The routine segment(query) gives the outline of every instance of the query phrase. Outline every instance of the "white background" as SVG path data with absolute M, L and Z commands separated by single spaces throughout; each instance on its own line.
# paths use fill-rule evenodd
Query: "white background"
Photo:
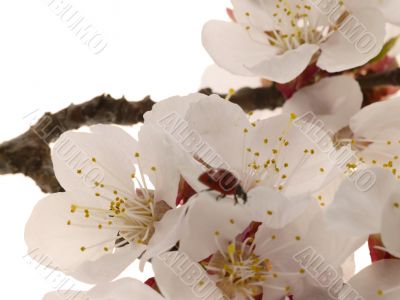
M 1 0 L 0 5 L 0 108 L 0 142 L 16 136 L 28 129 L 30 123 L 23 117 L 35 111 L 41 113 L 47 111 L 54 112 L 70 104 L 86 101 L 102 93 L 109 93 L 115 97 L 125 96 L 130 100 L 139 100 L 150 93 L 156 101 L 177 94 L 185 94 L 198 90 L 202 72 L 212 62 L 202 47 L 200 38 L 202 25 L 209 19 L 227 19 L 224 9 L 230 5 L 229 0 L 108 0 L 63 1 L 72 4 L 76 10 L 103 35 L 108 45 L 102 53 L 95 55 L 68 29 L 66 24 L 48 7 L 49 0 Z M 1 241 L 0 270 L 1 299 L 16 299 L 39 300 L 45 292 L 52 290 L 53 283 L 44 277 L 51 275 L 48 271 L 38 270 L 23 257 L 26 253 L 23 235 L 25 223 L 34 205 L 43 195 L 31 180 L 21 175 L 0 176 L 1 207 L 0 228 Z M 359 267 L 368 262 L 364 251 Z M 141 274 L 131 270 L 130 274 L 135 273 L 141 279 L 146 278 L 146 274 Z

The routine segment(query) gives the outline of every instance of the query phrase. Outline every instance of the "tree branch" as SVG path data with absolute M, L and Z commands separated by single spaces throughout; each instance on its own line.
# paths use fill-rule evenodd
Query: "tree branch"
M 42 117 L 28 131 L 17 137 L 0 145 L 0 175 L 21 173 L 32 178 L 44 193 L 63 191 L 54 175 L 53 168 L 50 156 L 50 149 L 48 144 L 56 140 L 65 131 L 95 124 L 103 123 L 105 124 L 110 123 L 124 125 L 130 125 L 143 121 L 143 114 L 151 109 L 154 103 L 149 96 L 138 102 L 129 102 L 124 98 L 116 100 L 109 95 L 101 95 L 87 102 L 77 105 L 72 105 L 54 114 L 47 113 Z
M 63 191 L 55 177 L 51 160 L 49 144 L 54 141 L 65 131 L 96 124 L 107 124 L 132 125 L 143 121 L 143 114 L 151 109 L 154 103 L 149 96 L 140 101 L 128 101 L 124 98 L 120 99 L 115 99 L 109 95 L 101 95 L 89 101 L 76 105 L 72 105 L 54 114 L 46 113 L 39 121 L 23 134 L 9 141 L 0 144 L 0 175 L 21 173 L 33 179 L 44 193 Z M 285 100 L 278 90 L 273 85 L 272 87 L 246 88 L 239 90 L 231 97 L 230 101 L 239 105 L 246 111 L 261 109 L 274 109 L 283 105 Z M 357 79 L 364 91 L 380 85 L 400 85 L 400 68 L 396 70 L 379 74 L 366 75 Z M 212 89 L 204 89 L 199 92 L 208 95 L 212 94 Z
M 400 68 L 399 68 L 381 73 L 377 73 L 371 74 L 357 78 L 358 81 L 363 90 L 370 89 L 379 86 L 399 86 L 400 84 Z

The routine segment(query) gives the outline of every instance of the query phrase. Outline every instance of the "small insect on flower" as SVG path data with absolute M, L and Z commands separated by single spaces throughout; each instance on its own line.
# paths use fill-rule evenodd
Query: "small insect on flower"
M 247 195 L 236 176 L 230 172 L 224 169 L 210 169 L 199 176 L 198 180 L 209 188 L 209 190 L 216 191 L 222 194 L 218 196 L 217 200 L 221 199 L 229 195 L 233 195 L 235 200 L 235 204 L 239 203 L 238 198 L 242 199 L 245 204 L 247 201 Z

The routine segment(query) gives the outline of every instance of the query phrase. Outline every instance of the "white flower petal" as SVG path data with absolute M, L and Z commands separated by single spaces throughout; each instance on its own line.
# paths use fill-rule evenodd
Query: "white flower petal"
M 188 109 L 190 104 L 198 101 L 201 99 L 209 97 L 199 93 L 194 93 L 184 97 L 174 96 L 159 102 L 153 105 L 152 110 L 145 113 L 144 116 L 144 125 L 151 124 L 159 128 L 159 123 L 168 116 L 172 113 L 175 113 L 182 117 L 183 117 Z
M 359 156 L 363 158 L 366 163 L 373 166 L 379 166 L 384 167 L 391 171 L 395 178 L 398 178 L 398 173 L 400 170 L 400 162 L 398 159 L 400 152 L 400 132 L 398 128 L 388 128 L 390 127 L 382 129 L 378 134 L 377 132 L 374 138 L 368 136 L 364 139 L 368 141 L 364 150 L 360 149 Z M 362 144 L 364 138 L 361 138 L 359 144 L 363 145 Z M 356 139 L 359 137 L 355 137 Z
M 248 164 L 256 161 L 260 168 L 258 173 L 263 173 L 265 178 L 256 178 L 261 180 L 260 185 L 270 187 L 280 191 L 281 187 L 284 195 L 289 197 L 294 196 L 299 197 L 303 194 L 308 194 L 319 190 L 326 181 L 331 179 L 331 174 L 337 163 L 330 157 L 335 157 L 336 152 L 332 145 L 331 137 L 323 130 L 314 130 L 310 133 L 302 130 L 303 125 L 295 123 L 287 113 L 256 122 L 256 127 L 249 132 L 249 136 L 246 142 L 246 147 L 251 150 L 246 158 Z
M 265 45 L 255 42 L 251 37 L 248 32 L 243 26 L 236 23 L 232 23 L 220 21 L 209 21 L 203 28 L 202 38 L 204 46 L 217 65 L 237 75 L 252 76 L 256 75 L 249 70 L 244 66 L 253 66 L 269 58 L 276 53 L 275 49 L 265 43 Z
M 337 230 L 347 235 L 362 236 L 370 234 L 379 233 L 381 228 L 381 223 L 382 213 L 387 200 L 391 195 L 395 186 L 394 180 L 389 171 L 378 168 L 374 168 L 370 170 L 376 175 L 376 183 L 367 191 L 363 191 L 357 187 L 353 180 L 344 180 L 340 186 L 333 202 L 326 211 L 327 220 L 330 228 Z
M 86 300 L 88 299 L 87 292 L 85 291 L 65 290 L 60 290 L 58 291 L 50 292 L 46 294 L 45 295 L 42 299 L 43 300 L 64 300 L 69 297 L 75 297 L 72 299 L 77 300 Z
M 193 260 L 198 261 L 206 258 L 218 250 L 218 241 L 231 241 L 247 227 L 251 221 L 251 217 L 244 213 L 244 208 L 240 205 L 234 205 L 232 197 L 228 197 L 217 201 L 218 193 L 209 192 L 202 192 L 190 198 L 189 202 L 193 202 L 183 225 L 180 241 L 180 250 L 188 254 Z
M 238 76 L 231 73 L 214 64 L 208 66 L 202 75 L 200 88 L 211 88 L 215 93 L 228 94 L 231 89 L 235 90 L 245 87 L 249 87 L 256 88 L 260 86 L 261 81 L 259 77 Z
M 185 300 L 210 299 L 224 299 L 220 291 L 211 280 L 200 264 L 190 258 L 183 252 L 174 251 L 165 253 L 159 257 L 153 259 L 152 264 L 157 284 L 164 296 L 169 300 Z
M 363 96 L 358 82 L 349 76 L 335 76 L 326 78 L 311 86 L 303 88 L 294 94 L 292 98 L 287 101 L 282 110 L 287 113 L 295 113 L 299 116 L 303 115 L 309 112 L 313 112 L 319 119 L 325 123 L 326 128 L 335 132 L 344 127 L 349 126 L 350 118 L 360 110 L 363 100 Z
M 205 98 L 190 106 L 185 118 L 188 121 L 189 129 L 199 136 L 202 143 L 206 143 L 195 154 L 206 163 L 214 167 L 219 167 L 222 162 L 229 171 L 238 171 L 242 169 L 243 143 L 244 129 L 249 127 L 250 125 L 246 115 L 240 107 L 216 96 Z
M 135 170 L 133 162 L 136 141 L 127 134 L 121 128 L 102 126 L 95 128 L 95 133 L 67 132 L 62 135 L 57 141 L 52 149 L 52 161 L 54 165 L 54 170 L 57 178 L 65 190 L 84 190 L 94 195 L 95 182 L 100 182 L 119 190 L 128 191 L 133 190 L 132 186 L 131 175 Z M 122 147 L 127 145 L 132 147 L 133 149 Z
M 293 221 L 300 215 L 301 215 L 308 206 L 311 201 L 310 197 L 305 196 L 288 198 L 281 193 L 272 190 L 266 187 L 257 187 L 248 192 L 248 203 L 247 208 L 252 217 L 253 221 L 262 222 L 266 226 L 273 228 L 281 228 Z
M 97 286 L 88 292 L 87 294 L 90 299 L 97 300 L 106 300 L 110 299 L 125 300 L 161 300 L 165 299 L 150 287 L 135 279 L 127 278 L 123 278 L 116 281 L 110 283 Z
M 140 157 L 139 159 L 141 166 L 143 172 L 148 175 L 155 188 L 155 200 L 158 201 L 164 200 L 170 207 L 175 207 L 175 206 L 180 178 L 180 173 L 177 165 L 176 156 L 171 154 L 171 147 L 168 141 L 166 134 L 153 126 L 147 125 L 141 127 L 139 134 Z
M 319 67 L 331 73 L 338 72 L 354 68 L 362 65 L 366 63 L 376 56 L 381 50 L 384 42 L 385 32 L 385 22 L 382 14 L 374 8 L 370 7 L 361 7 L 357 10 L 354 10 L 350 16 L 343 22 L 340 30 L 332 34 L 321 46 L 322 51 L 317 63 Z M 362 31 L 359 29 L 366 29 Z
M 378 2 L 378 5 L 387 20 L 392 23 L 398 25 L 400 25 L 400 19 L 398 13 L 400 9 L 400 5 L 399 1 L 395 0 L 375 0 L 373 1 Z
M 343 272 L 343 277 L 345 281 L 347 281 L 355 274 L 356 270 L 355 256 L 353 253 L 352 255 L 348 257 L 348 258 L 345 262 L 341 267 Z
M 302 73 L 310 63 L 313 56 L 319 50 L 319 46 L 312 44 L 304 44 L 293 50 L 289 50 L 282 54 L 269 57 L 267 57 L 260 62 L 255 64 L 252 64 L 247 62 L 243 65 L 253 74 L 279 83 L 286 83 L 294 79 Z
M 134 247 L 127 245 L 120 249 L 118 249 L 112 254 L 107 254 L 94 261 L 86 261 L 81 264 L 72 273 L 71 271 L 71 276 L 83 282 L 93 284 L 98 283 L 102 283 L 107 282 L 114 279 L 119 275 L 136 259 L 145 251 L 146 247 L 145 245 L 141 245 Z
M 98 228 L 99 221 L 91 217 L 85 218 L 83 210 L 71 213 L 71 205 L 79 204 L 90 207 L 98 205 L 100 200 L 87 198 L 73 192 L 66 192 L 51 195 L 41 200 L 34 209 L 25 229 L 25 240 L 32 257 L 37 260 L 46 259 L 43 263 L 73 276 L 83 281 L 91 283 L 110 280 L 124 270 L 127 265 L 140 255 L 143 249 L 129 246 L 130 251 L 121 249 L 111 254 L 119 231 L 112 228 Z M 104 251 L 105 247 L 110 251 Z
M 364 108 L 351 118 L 350 123 L 350 127 L 353 133 L 358 137 L 363 137 L 369 139 L 374 139 L 383 133 L 381 132 L 393 129 L 399 130 L 400 125 L 399 121 L 400 105 L 400 98 L 395 98 L 386 101 L 378 102 L 369 105 Z
M 120 150 L 124 152 L 126 156 L 130 156 L 137 151 L 138 147 L 138 142 L 123 129 L 117 126 L 111 125 L 107 125 L 99 124 L 90 127 L 90 131 L 94 133 L 103 137 L 104 141 L 109 143 L 112 145 L 118 145 Z
M 400 258 L 400 234 L 399 230 L 400 226 L 400 186 L 391 196 L 387 202 L 384 209 L 382 219 L 382 226 L 381 233 L 382 239 L 384 246 L 388 249 L 391 254 Z
M 339 270 L 340 268 L 350 255 L 351 255 L 367 241 L 368 234 L 360 237 L 354 237 L 335 231 L 330 230 L 329 224 L 327 224 L 323 214 L 316 214 L 309 226 L 309 230 L 304 237 L 303 242 L 306 247 L 312 247 L 316 253 L 324 258 L 325 263 L 333 266 Z
M 255 27 L 259 30 L 267 31 L 272 29 L 274 26 L 274 21 L 270 13 L 263 9 L 264 5 L 263 1 L 245 0 L 232 0 L 234 10 L 234 14 L 236 21 L 242 24 L 247 24 Z
M 373 300 L 396 300 L 400 298 L 400 260 L 390 259 L 392 260 L 382 260 L 375 263 L 366 268 L 356 275 L 349 281 L 349 285 L 355 289 L 364 299 Z
M 189 206 L 190 205 L 186 205 L 181 207 L 167 211 L 163 218 L 159 222 L 155 223 L 155 232 L 150 241 L 147 250 L 141 258 L 140 265 L 140 269 L 143 270 L 145 263 L 151 258 L 169 250 L 178 243 L 184 224 L 183 222 Z
M 377 10 L 378 9 L 381 10 L 386 20 L 387 21 L 393 24 L 395 24 L 399 25 L 400 23 L 399 17 L 397 13 L 397 12 L 400 8 L 400 3 L 396 0 L 366 0 L 362 1 L 356 0 L 347 0 L 345 4 L 346 6 L 347 7 L 353 10 L 356 10 L 362 6 L 375 6 Z
M 333 233 L 326 229 L 323 217 L 320 209 L 315 205 L 313 205 L 294 222 L 281 229 L 274 230 L 261 225 L 256 235 L 256 253 L 262 257 L 268 259 L 272 266 L 274 271 L 278 276 L 269 282 L 270 287 L 265 290 L 270 295 L 279 295 L 279 291 L 274 290 L 274 286 L 290 286 L 292 292 L 296 299 L 306 300 L 313 299 L 323 300 L 328 298 L 327 289 L 317 282 L 310 274 L 318 275 L 318 270 L 323 270 L 328 266 L 337 270 L 339 276 L 341 275 L 339 271 L 341 266 L 349 254 L 353 253 L 365 240 L 348 238 L 340 234 Z M 280 273 L 292 275 L 279 275 Z
M 166 300 L 164 298 L 150 287 L 135 279 L 129 278 L 121 278 L 121 279 L 111 282 L 100 284 L 86 292 L 72 291 L 60 291 L 49 293 L 42 300 L 63 300 L 67 299 L 82 300 L 92 299 L 90 300 L 108 300 L 112 299 L 121 300 Z
M 295 221 L 281 229 L 272 229 L 263 225 L 259 227 L 255 237 L 255 245 L 256 243 L 255 253 L 260 257 L 269 261 L 272 267 L 272 272 L 277 274 L 269 280 L 264 288 L 265 299 L 283 299 L 283 295 L 287 295 L 286 287 L 290 287 L 291 294 L 293 294 L 300 299 L 305 289 L 312 289 L 314 295 L 317 289 L 312 285 L 306 282 L 307 278 L 306 275 L 299 272 L 304 267 L 295 259 L 295 255 L 303 251 L 310 246 L 304 240 L 308 233 L 311 221 L 313 220 L 315 215 L 320 209 L 316 206 L 310 206 L 310 208 Z
M 140 144 L 143 154 L 143 164 L 147 170 L 150 169 L 149 175 L 153 183 L 156 187 L 156 199 L 166 201 L 171 207 L 175 207 L 175 203 L 178 185 L 181 171 L 180 167 L 182 162 L 185 167 L 188 166 L 191 174 L 193 162 L 191 148 L 196 146 L 195 141 L 191 142 L 190 137 L 190 132 L 185 116 L 191 104 L 196 103 L 203 99 L 209 99 L 213 102 L 221 99 L 217 96 L 208 96 L 201 94 L 192 94 L 185 97 L 172 97 L 163 101 L 156 103 L 151 111 L 146 113 L 144 116 L 145 121 L 139 133 L 140 139 Z M 151 170 L 153 166 L 156 166 L 157 172 Z

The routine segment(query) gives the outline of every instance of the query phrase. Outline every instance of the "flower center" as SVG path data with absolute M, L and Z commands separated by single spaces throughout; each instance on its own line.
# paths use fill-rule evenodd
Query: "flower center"
M 107 182 L 94 182 L 94 196 L 100 201 L 93 206 L 74 204 L 71 205 L 70 210 L 71 215 L 69 220 L 65 223 L 69 226 L 79 226 L 85 228 L 96 228 L 101 231 L 110 230 L 117 233 L 112 235 L 106 240 L 94 245 L 84 245 L 79 249 L 83 252 L 89 249 L 98 248 L 106 252 L 112 251 L 113 249 L 125 246 L 128 244 L 147 244 L 154 233 L 154 224 L 158 219 L 160 213 L 164 213 L 167 209 L 166 207 L 160 207 L 158 204 L 162 202 L 157 202 L 157 209 L 154 200 L 154 191 L 149 189 L 146 184 L 144 177 L 140 171 L 140 175 L 132 174 L 131 179 L 137 188 L 133 192 L 107 184 Z M 96 163 L 100 163 L 94 157 L 93 159 Z
M 291 129 L 293 129 L 293 121 L 298 117 L 292 113 L 289 119 L 287 125 L 283 127 L 279 135 L 268 136 L 266 135 L 258 141 L 254 141 L 248 142 L 247 137 L 249 133 L 249 129 L 245 128 L 243 131 L 245 144 L 253 146 L 244 149 L 243 156 L 243 164 L 242 171 L 240 175 L 240 183 L 246 193 L 260 184 L 266 185 L 278 191 L 283 191 L 289 185 L 292 178 L 311 160 L 318 154 L 317 149 L 309 148 L 300 149 L 297 141 L 292 141 L 293 135 L 289 134 Z M 293 151 L 299 151 L 299 156 L 297 160 L 289 161 L 287 153 L 291 152 L 290 148 Z M 323 176 L 327 167 L 321 164 L 317 170 Z M 256 128 L 258 123 L 252 123 L 252 127 Z
M 330 12 L 330 19 L 323 15 L 322 11 L 314 11 L 319 9 L 315 7 L 306 0 L 291 1 L 283 0 L 275 0 L 272 10 L 269 8 L 265 8 L 266 11 L 270 11 L 272 20 L 274 24 L 274 28 L 265 32 L 263 37 L 259 33 L 250 20 L 251 12 L 245 12 L 245 16 L 248 17 L 248 23 L 244 26 L 252 39 L 262 43 L 267 43 L 278 48 L 279 54 L 288 50 L 295 49 L 304 44 L 320 44 L 326 40 L 331 34 L 333 34 L 349 14 L 343 5 L 344 1 L 340 1 L 334 13 Z
M 249 244 L 250 240 L 249 239 L 242 243 L 231 243 L 224 251 L 220 251 L 213 255 L 206 268 L 206 270 L 217 278 L 217 285 L 229 298 L 233 298 L 236 295 L 241 295 L 246 297 L 246 299 L 253 299 L 252 297 L 262 294 L 262 287 L 267 279 L 267 277 L 271 277 L 271 265 L 267 259 L 262 259 L 253 253 L 254 245 Z
M 358 161 L 347 165 L 347 169 L 355 170 L 359 164 L 367 164 L 384 168 L 390 170 L 395 177 L 400 181 L 400 176 L 399 172 L 400 168 L 400 158 L 397 152 L 397 148 L 400 144 L 400 140 L 387 139 L 387 140 L 366 139 L 362 137 L 356 137 L 348 127 L 336 133 L 333 138 L 333 142 L 336 147 L 339 148 L 350 145 L 352 149 L 357 157 Z M 373 150 L 366 154 L 368 157 L 364 156 L 363 151 L 367 150 L 374 146 Z

